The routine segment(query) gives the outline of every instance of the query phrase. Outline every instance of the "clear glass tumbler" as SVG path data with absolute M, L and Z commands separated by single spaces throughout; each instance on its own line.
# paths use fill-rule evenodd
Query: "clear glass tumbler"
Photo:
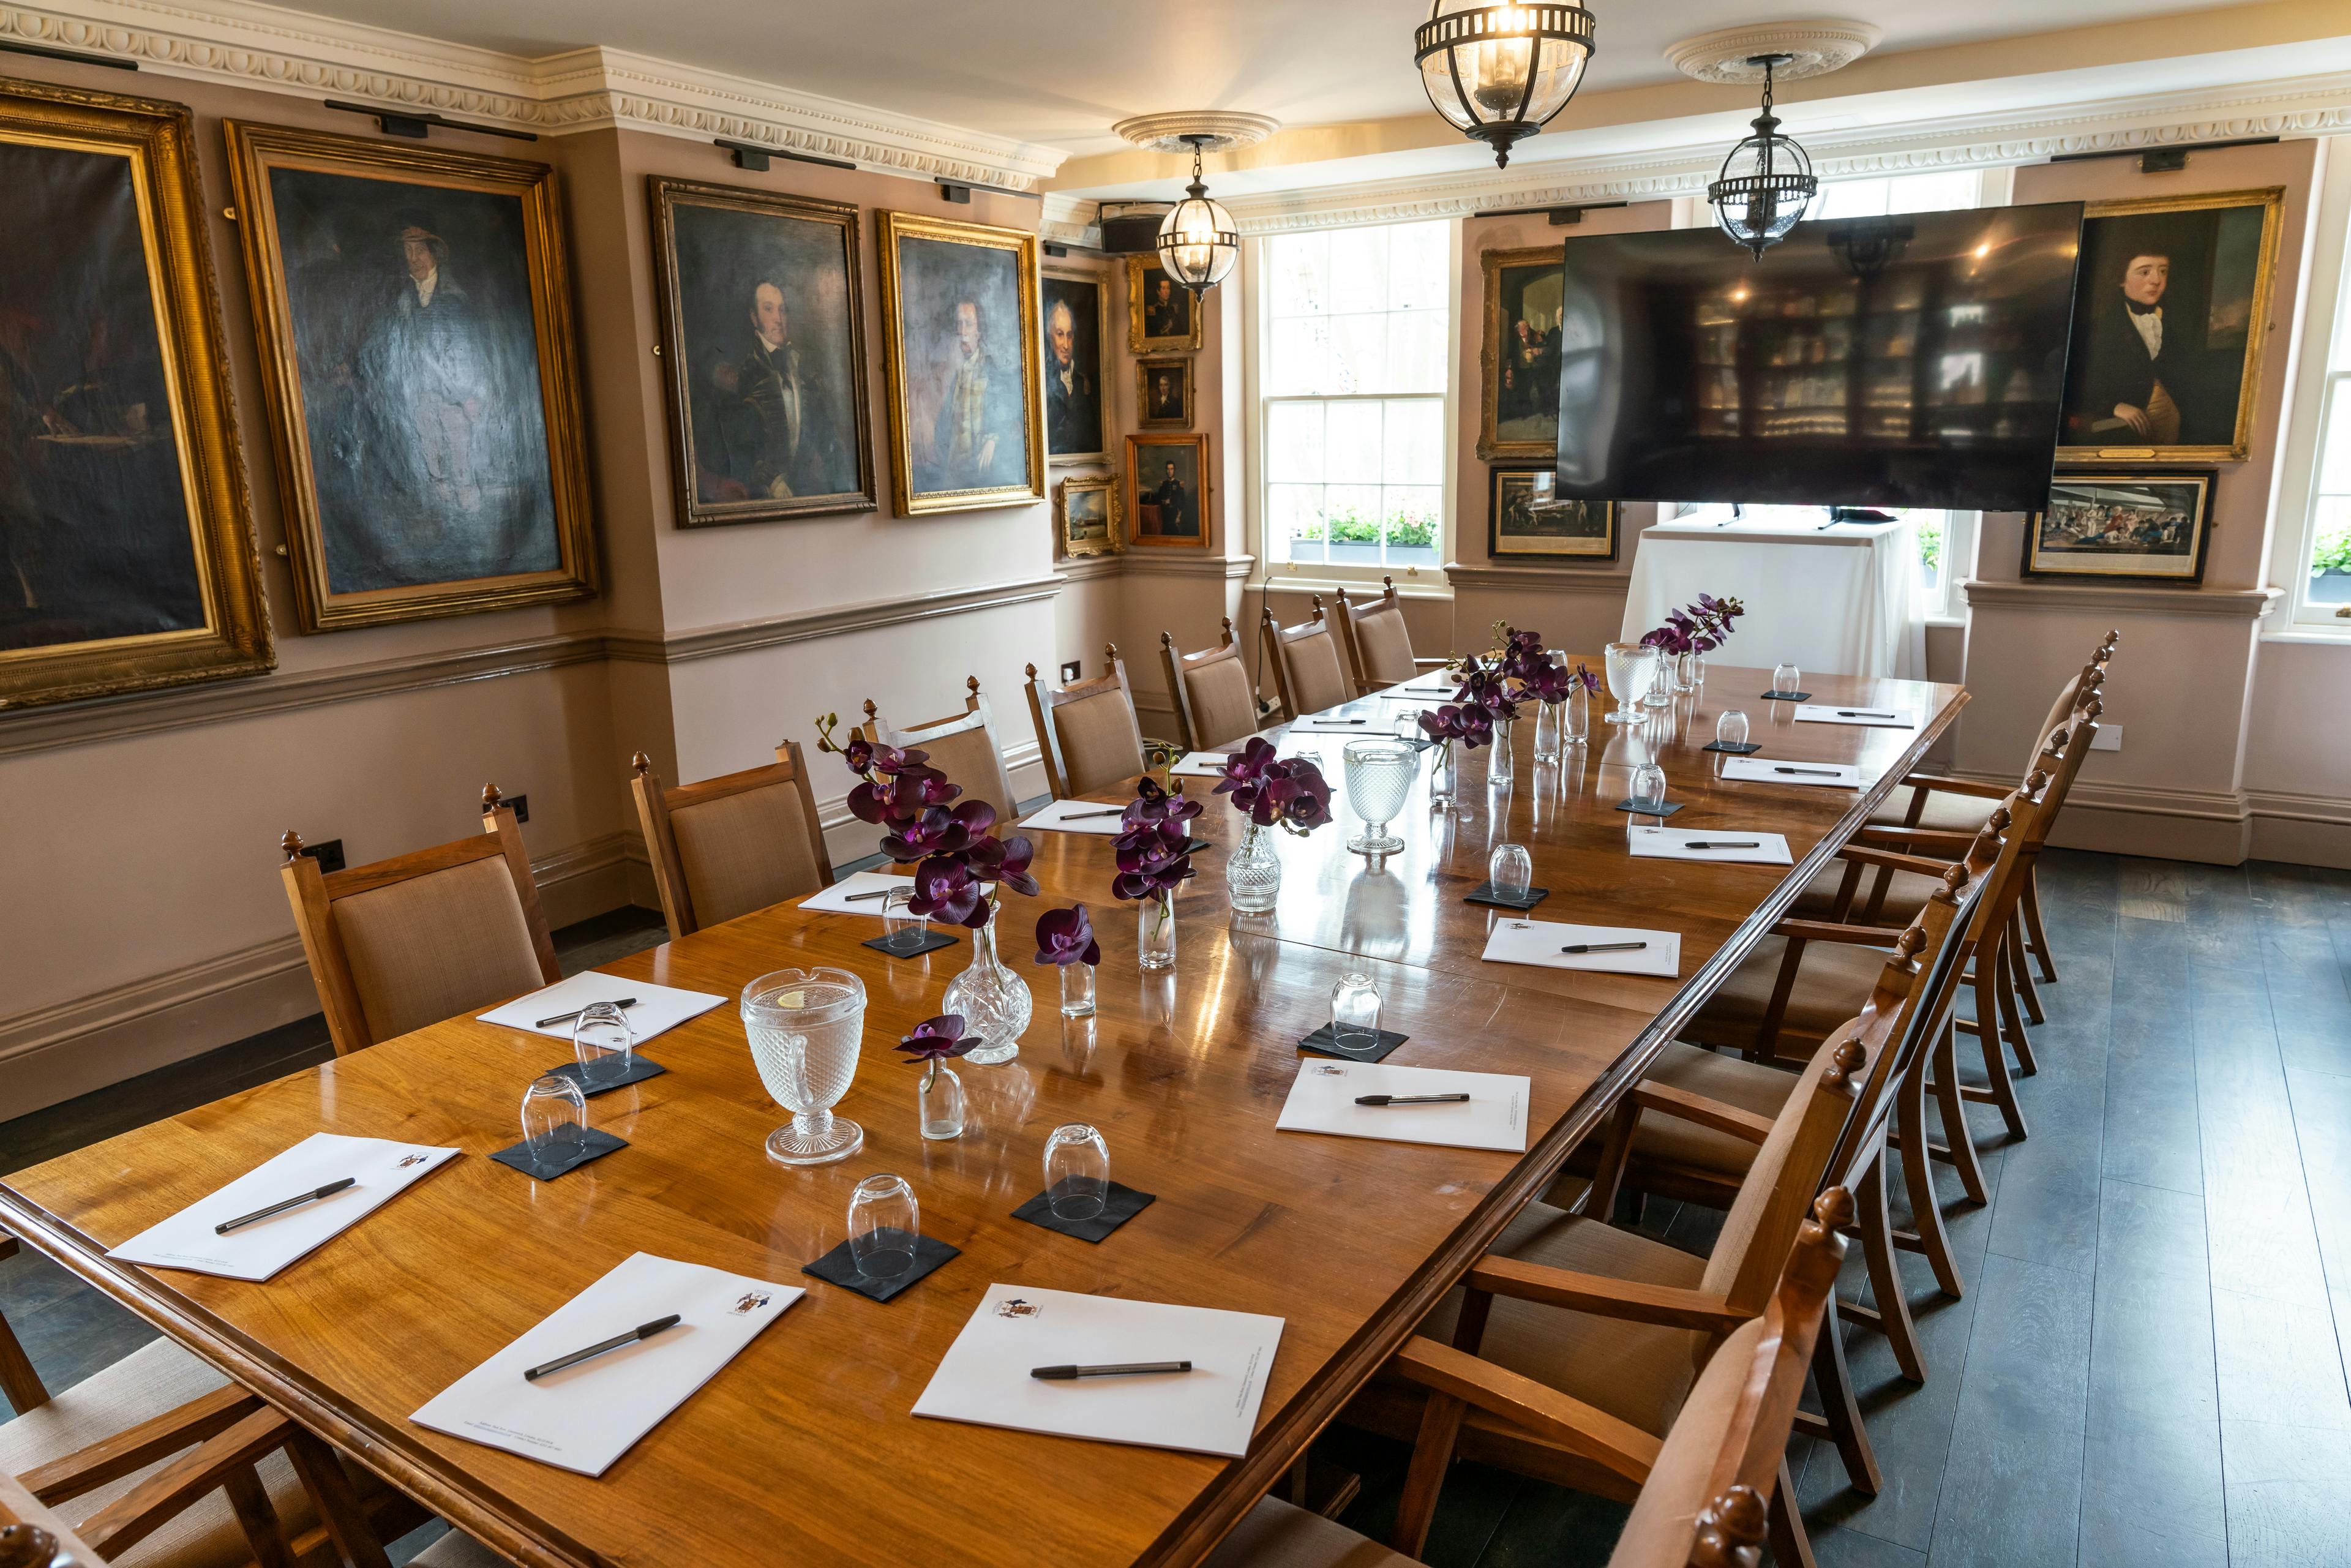
M 583 1138 L 589 1123 L 585 1097 L 580 1086 L 569 1076 L 549 1072 L 528 1084 L 519 1110 L 523 1144 L 531 1159 L 541 1164 L 555 1164 L 573 1150 Z
M 914 1266 L 920 1237 L 919 1205 L 910 1185 L 896 1174 L 882 1173 L 858 1182 L 848 1207 L 848 1240 L 851 1255 L 862 1275 L 872 1279 L 889 1279 L 905 1273 Z
M 1665 814 L 1662 810 L 1667 800 L 1667 781 L 1664 768 L 1655 761 L 1639 765 L 1633 772 L 1630 797 L 1635 806 L 1634 815 L 1656 814 L 1662 823 Z
M 1747 715 L 1741 710 L 1727 710 L 1718 717 L 1715 738 L 1718 744 L 1726 747 L 1744 746 L 1748 740 L 1750 727 Z
M 862 980 L 845 970 L 822 968 L 787 968 L 760 977 L 746 986 L 740 1004 L 749 1048 L 762 1084 L 776 1103 L 794 1113 L 792 1123 L 771 1133 L 765 1145 L 769 1157 L 790 1166 L 823 1164 L 845 1158 L 862 1147 L 864 1131 L 855 1122 L 835 1118 L 831 1111 L 851 1087 L 858 1062 L 866 995 Z
M 1331 994 L 1331 1027 L 1332 1046 L 1341 1051 L 1365 1054 L 1376 1048 L 1382 1007 L 1382 995 L 1371 976 L 1351 970 L 1335 982 Z
M 1801 690 L 1801 672 L 1795 664 L 1783 662 L 1776 665 L 1772 675 L 1771 691 L 1774 695 L 1793 694 Z
M 1047 1140 L 1042 1161 L 1048 1205 L 1055 1218 L 1068 1223 L 1099 1217 L 1107 1203 L 1110 1164 L 1105 1139 L 1098 1130 L 1088 1124 L 1073 1123 L 1057 1127 Z
M 1496 847 L 1489 859 L 1489 885 L 1498 896 L 1512 899 L 1523 899 L 1531 887 L 1532 870 L 1531 853 L 1523 845 L 1506 842 Z
M 1606 722 L 1624 726 L 1641 723 L 1645 716 L 1637 710 L 1654 685 L 1658 670 L 1657 649 L 1637 643 L 1619 642 L 1606 644 L 1604 676 L 1609 692 L 1619 706 L 1605 716 Z
M 912 952 L 920 948 L 927 934 L 927 919 L 911 911 L 914 889 L 893 887 L 884 895 L 882 914 L 884 925 L 884 940 L 893 952 Z
M 1383 854 L 1402 851 L 1404 841 L 1385 831 L 1406 801 L 1420 761 L 1417 750 L 1402 740 L 1383 737 L 1369 737 L 1347 742 L 1343 748 L 1345 793 L 1348 805 L 1364 822 L 1363 831 L 1346 843 L 1348 849 L 1358 853 Z
M 573 1022 L 572 1038 L 583 1090 L 590 1092 L 615 1085 L 629 1075 L 633 1064 L 633 1034 L 622 1009 L 616 1002 L 598 1002 L 582 1009 Z

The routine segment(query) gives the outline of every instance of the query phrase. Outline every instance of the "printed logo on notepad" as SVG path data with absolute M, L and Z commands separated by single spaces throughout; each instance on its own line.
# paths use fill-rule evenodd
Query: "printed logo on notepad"
M 422 1153 L 411 1153 L 397 1162 L 393 1168 L 402 1169 L 425 1163 L 429 1156 Z
M 1040 1305 L 1020 1298 L 1010 1298 L 998 1304 L 997 1316 L 1007 1319 L 1035 1318 L 1040 1314 Z
M 1512 929 L 1524 930 L 1532 928 L 1531 923 L 1523 921 L 1514 921 L 1509 923 Z
M 773 1299 L 768 1292 L 754 1291 L 745 1293 L 737 1299 L 731 1310 L 734 1315 L 746 1315 L 768 1306 Z
M 1348 1071 L 1343 1066 L 1325 1061 L 1313 1063 L 1309 1070 L 1320 1075 L 1330 1076 L 1345 1076 Z

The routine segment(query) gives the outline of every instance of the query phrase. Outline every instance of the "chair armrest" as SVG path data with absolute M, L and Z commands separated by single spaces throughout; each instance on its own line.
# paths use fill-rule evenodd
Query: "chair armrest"
M 1792 938 L 1886 947 L 1890 947 L 1901 933 L 1899 928 L 1860 925 L 1789 918 L 1781 920 L 1773 928 L 1773 934 Z
M 1933 860 L 1929 858 L 1870 848 L 1849 843 L 1839 850 L 1839 858 L 1856 864 L 1913 873 L 1938 880 L 1949 866 L 1949 862 Z
M 1424 1336 L 1415 1336 L 1397 1354 L 1391 1364 L 1399 1375 L 1437 1393 L 1447 1395 L 1602 1465 L 1636 1485 L 1646 1482 L 1662 1448 L 1659 1437 L 1539 1382 Z
M 1900 786 L 1995 800 L 2004 800 L 2012 790 L 2012 786 L 1921 774 L 1905 776 Z
M 1464 1282 L 1469 1289 L 1623 1321 L 1716 1333 L 1729 1333 L 1754 1315 L 1733 1311 L 1722 1298 L 1698 1291 L 1625 1281 L 1489 1255 L 1472 1267 Z
M 1760 1145 L 1768 1138 L 1774 1124 L 1769 1117 L 1665 1084 L 1644 1082 L 1636 1084 L 1627 1095 L 1640 1108 L 1683 1119 Z
M 90 1516 L 81 1526 L 82 1538 L 103 1558 L 115 1559 L 208 1493 L 226 1484 L 235 1473 L 287 1443 L 298 1429 L 275 1410 L 264 1408 L 249 1414 L 182 1458 L 160 1469 Z
M 53 1504 L 89 1492 L 217 1435 L 260 1407 L 261 1400 L 239 1385 L 227 1385 L 159 1416 L 24 1473 L 18 1479 L 41 1503 Z
M 1856 839 L 1871 843 L 1904 844 L 1915 848 L 1957 850 L 1961 856 L 1976 843 L 1977 833 L 1959 831 L 1902 827 L 1884 824 L 1875 824 L 1862 828 L 1855 835 Z M 1934 874 L 1939 875 L 1943 867 L 1938 864 Z

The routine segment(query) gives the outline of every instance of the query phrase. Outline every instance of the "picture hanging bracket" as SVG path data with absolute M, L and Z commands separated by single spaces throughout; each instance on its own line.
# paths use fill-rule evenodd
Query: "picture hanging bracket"
M 951 204 L 968 204 L 975 191 L 1042 201 L 1044 195 L 1040 191 L 1024 190 L 939 177 L 934 182 L 939 186 L 943 199 Z
M 417 112 L 350 101 L 330 99 L 323 101 L 323 108 L 375 118 L 381 134 L 413 140 L 424 140 L 432 128 L 441 128 L 526 141 L 538 141 L 537 133 L 503 127 L 451 120 L 434 111 Z
M 1476 213 L 1468 215 L 1479 218 L 1493 218 L 1541 214 L 1546 216 L 1552 226 L 1568 226 L 1581 224 L 1586 212 L 1626 207 L 1629 204 L 1626 200 L 1563 205 L 1537 206 Z
M 2126 148 L 2052 155 L 2051 164 L 2137 156 L 2142 173 L 2175 172 L 2186 169 L 2190 154 L 2229 148 L 2274 144 L 2281 139 L 2273 135 L 2179 144 L 2152 148 Z
M 858 166 L 853 162 L 722 138 L 714 140 L 714 145 L 728 152 L 736 167 L 749 172 L 768 172 L 771 166 L 771 160 L 776 158 L 823 167 L 854 172 Z
M 136 60 L 27 43 L 13 39 L 0 39 L 0 51 L 116 69 L 136 71 L 139 68 Z

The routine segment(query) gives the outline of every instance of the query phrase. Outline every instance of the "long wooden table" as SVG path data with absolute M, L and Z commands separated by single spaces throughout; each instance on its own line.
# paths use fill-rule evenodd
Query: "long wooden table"
M 972 1115 L 960 1141 L 919 1139 L 910 1069 L 889 1048 L 937 1006 L 968 945 L 900 962 L 861 946 L 879 922 L 779 905 L 607 967 L 608 972 L 733 996 L 761 972 L 821 963 L 859 974 L 869 992 L 864 1055 L 839 1113 L 864 1125 L 864 1150 L 841 1165 L 787 1171 L 765 1158 L 760 1140 L 785 1117 L 761 1090 L 731 1006 L 648 1043 L 669 1073 L 591 1101 L 591 1119 L 632 1147 L 544 1185 L 482 1157 L 515 1140 L 521 1088 L 563 1055 L 559 1042 L 457 1018 L 21 1172 L 0 1187 L 0 1222 L 380 1473 L 516 1560 L 533 1564 L 1196 1563 L 1279 1477 L 1568 1155 L 1796 893 L 1956 717 L 1964 692 L 1917 683 L 1813 676 L 1814 700 L 1913 708 L 1916 731 L 1795 724 L 1761 671 L 1723 666 L 1636 738 L 1594 719 L 1584 754 L 1537 768 L 1522 721 L 1507 786 L 1484 750 L 1465 758 L 1457 814 L 1432 819 L 1417 792 L 1398 824 L 1408 848 L 1374 871 L 1343 848 L 1352 817 L 1281 845 L 1285 883 L 1270 915 L 1233 915 L 1221 873 L 1238 821 L 1217 797 L 1196 827 L 1216 844 L 1178 901 L 1179 959 L 1172 975 L 1138 970 L 1134 911 L 1112 900 L 1109 838 L 1035 831 L 1041 898 L 1008 897 L 1003 956 L 1031 977 L 1038 1013 L 1015 1062 L 963 1070 Z M 910 1406 L 991 1282 L 1228 1308 L 1287 1320 L 1250 1453 L 1235 1461 L 913 1418 Z M 594 1480 L 410 1426 L 409 1412 L 638 1249 L 810 1288 L 809 1296 L 605 1474 Z M 266 1284 L 117 1264 L 105 1250 L 317 1130 L 461 1146 L 467 1155 Z M 1377 978 L 1389 1026 L 1412 1037 L 1393 1061 L 1527 1074 L 1535 1138 L 1525 1156 L 1274 1132 L 1305 1034 L 1327 1019 L 1329 988 L 1351 967 Z M 1493 910 L 1459 902 L 1504 839 L 1528 844 L 1547 898 L 1536 918 L 1679 929 L 1682 972 L 1670 981 L 1480 963 Z M 887 1305 L 803 1277 L 798 1270 L 841 1240 L 851 1186 L 880 1169 L 912 1180 L 926 1228 L 964 1254 Z M 1008 1218 L 1040 1185 L 1044 1137 L 1070 1120 L 1103 1130 L 1115 1178 L 1158 1200 L 1098 1247 Z M 1789 836 L 1794 870 L 1630 858 L 1618 801 L 1638 750 L 1666 763 L 1680 826 L 1767 830 Z M 1053 976 L 1029 964 L 1034 915 L 1077 899 L 1089 904 L 1103 946 L 1097 1019 L 1061 1020 Z M 1863 791 L 1725 782 L 1703 747 L 1722 705 L 1745 708 L 1769 758 L 1862 762 Z M 1320 751 L 1336 784 L 1345 736 L 1296 734 L 1285 749 Z

